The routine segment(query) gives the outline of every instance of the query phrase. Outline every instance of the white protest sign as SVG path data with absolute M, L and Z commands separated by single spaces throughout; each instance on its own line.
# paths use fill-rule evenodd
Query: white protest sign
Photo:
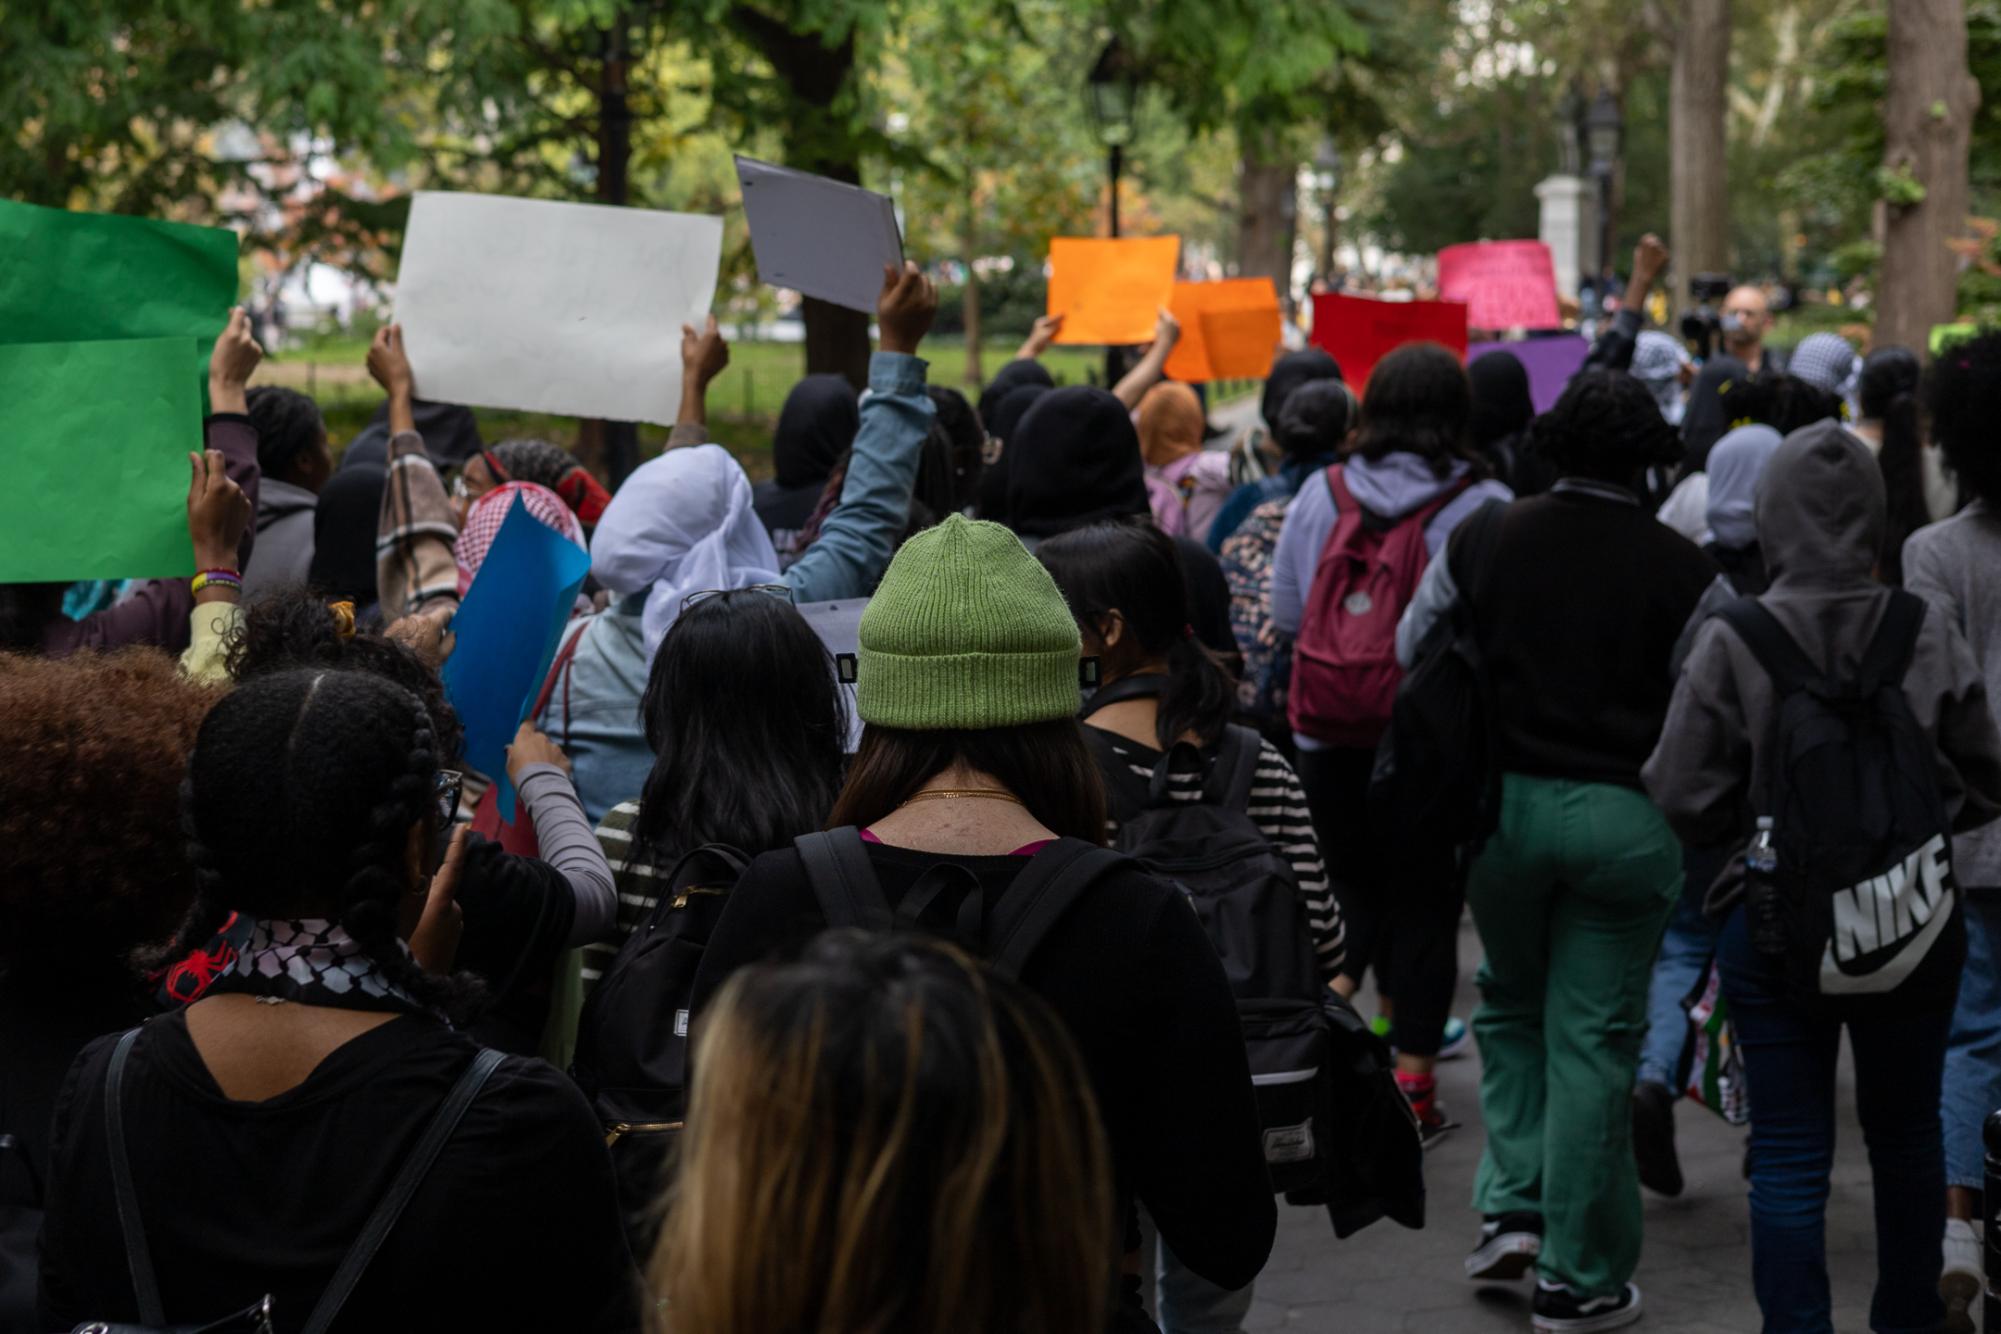
M 868 599 L 844 599 L 839 601 L 798 604 L 797 609 L 822 642 L 828 653 L 835 656 L 837 677 L 839 669 L 838 659 L 843 655 L 857 655 L 859 621 L 868 604 Z M 845 748 L 850 755 L 858 749 L 862 725 L 856 707 L 855 684 L 843 682 L 840 687 L 846 696 L 849 715 L 849 734 Z
M 677 415 L 681 385 L 680 326 L 705 320 L 716 290 L 723 227 L 722 218 L 643 209 L 540 201 L 481 194 L 419 191 L 413 200 L 396 290 L 396 308 L 420 395 L 432 401 L 672 425 Z
M 734 159 L 761 281 L 870 315 L 876 311 L 884 265 L 902 266 L 903 250 L 892 201 L 886 196 L 828 178 L 739 156 Z

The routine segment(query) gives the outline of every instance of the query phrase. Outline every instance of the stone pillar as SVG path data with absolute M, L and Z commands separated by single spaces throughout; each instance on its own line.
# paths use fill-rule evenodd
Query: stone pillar
M 1565 300 L 1577 300 L 1580 275 L 1598 273 L 1600 266 L 1596 187 L 1588 178 L 1558 173 L 1543 180 L 1533 188 L 1540 202 L 1539 236 L 1551 252 L 1558 294 Z

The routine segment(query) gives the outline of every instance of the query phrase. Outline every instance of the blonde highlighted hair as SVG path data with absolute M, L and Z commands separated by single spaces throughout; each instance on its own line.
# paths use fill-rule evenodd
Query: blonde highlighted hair
M 1060 1020 L 1033 994 L 938 940 L 830 931 L 793 963 L 747 967 L 726 983 L 702 1018 L 680 1170 L 648 1276 L 664 1331 L 691 1334 L 1095 1334 L 1107 1324 L 1116 1257 L 1110 1166 L 1086 1072 Z

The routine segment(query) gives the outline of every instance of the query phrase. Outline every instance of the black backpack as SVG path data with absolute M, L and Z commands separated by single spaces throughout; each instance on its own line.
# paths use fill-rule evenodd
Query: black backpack
M 1951 824 L 1937 778 L 1936 745 L 1912 714 L 1901 687 L 1925 616 L 1925 603 L 1913 594 L 1893 589 L 1879 627 L 1852 679 L 1834 680 L 1805 654 L 1768 609 L 1754 599 L 1741 599 L 1719 611 L 1770 676 L 1778 704 L 1765 745 L 1766 790 L 1753 796 L 1755 814 L 1772 817 L 1777 861 L 1774 902 L 1783 931 L 1783 966 L 1790 995 L 1819 1013 L 1833 1014 L 1941 1013 L 1954 1008 L 1966 947 L 1963 906 L 1951 867 Z
M 1389 1051 L 1352 1009 L 1319 979 L 1303 898 L 1292 865 L 1249 817 L 1248 809 L 1262 742 L 1252 729 L 1228 725 L 1197 801 L 1178 798 L 1171 791 L 1174 772 L 1199 771 L 1203 761 L 1193 745 L 1174 746 L 1143 784 L 1100 729 L 1085 728 L 1103 768 L 1119 832 L 1115 844 L 1146 871 L 1184 893 L 1218 952 L 1238 1006 L 1273 1187 L 1295 1204 L 1326 1204 L 1342 1237 L 1386 1214 L 1411 1227 L 1423 1226 L 1422 1148 L 1409 1104 L 1395 1085 Z M 1160 690 L 1161 677 L 1138 675 L 1112 684 L 1093 695 L 1087 710 Z
M 1459 593 L 1448 612 L 1430 628 L 1398 690 L 1389 728 L 1379 745 L 1368 797 L 1371 821 L 1388 845 L 1409 849 L 1436 848 L 1466 864 L 1498 826 L 1501 769 L 1491 683 L 1476 631 L 1474 610 L 1479 586 L 1491 565 L 1505 503 L 1492 500 L 1462 522 L 1446 549 L 1447 566 Z
M 711 843 L 688 852 L 661 882 L 662 890 L 650 914 L 628 937 L 583 1006 L 571 1072 L 604 1125 L 614 1165 L 622 1209 L 637 1255 L 647 1235 L 669 1152 L 682 1127 L 687 1083 L 689 1010 L 695 975 L 729 894 L 748 863 L 748 856 L 731 846 Z

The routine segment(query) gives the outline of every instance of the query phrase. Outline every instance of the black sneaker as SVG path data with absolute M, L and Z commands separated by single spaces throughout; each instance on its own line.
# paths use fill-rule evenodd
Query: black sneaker
M 1540 1215 L 1528 1212 L 1512 1212 L 1506 1214 L 1487 1216 L 1482 1226 L 1479 1243 L 1464 1261 L 1467 1278 L 1479 1281 L 1514 1281 L 1533 1271 L 1539 1257 L 1544 1223 Z
M 1581 1334 L 1618 1328 L 1638 1321 L 1642 1313 L 1640 1292 L 1636 1284 L 1628 1283 L 1620 1294 L 1593 1298 L 1581 1297 L 1566 1286 L 1540 1279 L 1533 1301 L 1532 1328 L 1544 1334 Z
M 1675 1147 L 1674 1106 L 1677 1096 L 1666 1086 L 1653 1081 L 1640 1081 L 1634 1088 L 1632 1110 L 1632 1135 L 1640 1182 L 1650 1190 L 1667 1197 L 1679 1197 L 1685 1186 Z

